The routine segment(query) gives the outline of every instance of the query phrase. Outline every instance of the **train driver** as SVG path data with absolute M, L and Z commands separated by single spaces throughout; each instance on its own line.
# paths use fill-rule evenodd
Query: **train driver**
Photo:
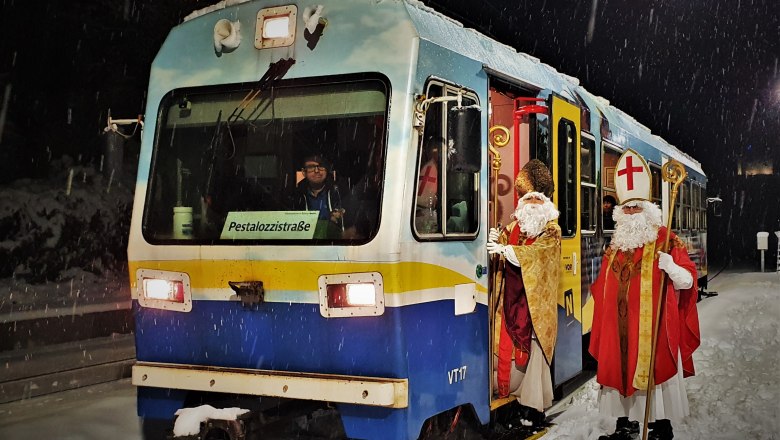
M 305 178 L 296 186 L 294 204 L 296 209 L 311 211 L 320 211 L 315 231 L 314 238 L 340 238 L 344 228 L 343 216 L 345 212 L 339 191 L 331 174 L 332 169 L 329 161 L 320 154 L 305 156 L 301 170 Z

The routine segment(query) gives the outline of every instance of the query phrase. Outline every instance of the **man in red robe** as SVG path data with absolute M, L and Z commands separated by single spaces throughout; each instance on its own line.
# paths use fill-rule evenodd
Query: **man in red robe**
M 561 230 L 555 221 L 560 214 L 550 199 L 555 188 L 547 166 L 535 159 L 527 163 L 518 175 L 515 184 L 520 199 L 513 215 L 514 220 L 502 230 L 491 228 L 487 245 L 488 253 L 499 256 L 500 271 L 504 281 L 499 297 L 501 305 L 496 315 L 498 347 L 496 371 L 496 390 L 499 398 L 514 395 L 522 406 L 527 420 L 538 426 L 544 422 L 544 410 L 552 404 L 553 392 L 550 368 L 557 336 L 557 297 L 560 275 Z
M 635 189 L 642 186 L 635 180 L 628 185 L 626 179 L 615 179 L 619 197 L 623 203 L 615 208 L 616 230 L 602 261 L 601 272 L 591 287 L 594 303 L 594 314 L 589 351 L 598 362 L 597 381 L 602 385 L 599 395 L 599 410 L 603 414 L 618 418 L 616 432 L 599 438 L 625 440 L 635 438 L 640 427 L 637 420 L 644 419 L 652 346 L 653 325 L 659 321 L 653 380 L 654 388 L 650 417 L 650 439 L 673 439 L 671 420 L 678 420 L 688 415 L 688 403 L 682 378 L 694 374 L 692 353 L 699 346 L 700 338 L 696 307 L 697 293 L 695 264 L 689 258 L 685 244 L 675 235 L 671 233 L 668 252 L 662 252 L 667 233 L 660 208 L 645 198 L 649 196 L 649 176 L 648 191 L 621 193 L 621 185 Z M 664 296 L 660 295 L 662 277 L 668 277 Z M 663 297 L 660 320 L 655 319 L 658 302 Z M 629 159 L 627 168 L 622 168 L 619 160 L 616 175 L 623 169 L 632 169 L 633 164 Z M 644 162 L 638 154 L 633 162 Z

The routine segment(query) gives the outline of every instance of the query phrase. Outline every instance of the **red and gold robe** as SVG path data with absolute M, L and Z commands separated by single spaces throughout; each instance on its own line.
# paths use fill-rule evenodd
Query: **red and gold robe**
M 497 368 L 499 392 L 501 396 L 508 394 L 510 368 L 513 348 L 523 352 L 526 360 L 531 350 L 531 335 L 535 334 L 548 365 L 552 360 L 557 334 L 557 295 L 560 277 L 560 246 L 561 236 L 560 227 L 554 222 L 548 222 L 540 236 L 531 238 L 524 236 L 516 222 L 511 222 L 502 232 L 498 243 L 511 245 L 521 267 L 517 267 L 508 262 L 504 262 L 504 287 L 499 335 L 498 364 Z
M 652 332 L 659 298 L 662 270 L 658 269 L 657 251 L 661 249 L 666 235 L 666 227 L 660 227 L 656 243 L 648 243 L 640 248 L 624 252 L 609 248 L 603 258 L 600 274 L 591 287 L 594 303 L 594 313 L 589 352 L 598 361 L 597 380 L 600 384 L 616 389 L 624 396 L 632 396 L 636 390 L 647 390 L 649 367 L 649 356 L 652 349 Z M 692 288 L 675 291 L 672 280 L 667 281 L 658 335 L 655 359 L 654 384 L 659 385 L 676 374 L 679 354 L 685 378 L 694 374 L 692 353 L 700 344 L 698 317 L 696 308 L 697 296 L 697 274 L 695 264 L 690 260 L 685 244 L 673 233 L 670 239 L 670 254 L 676 264 L 689 271 L 693 279 Z

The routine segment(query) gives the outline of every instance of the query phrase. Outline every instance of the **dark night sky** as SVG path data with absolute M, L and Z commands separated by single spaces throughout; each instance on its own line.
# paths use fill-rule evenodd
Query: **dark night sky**
M 774 0 L 616 1 L 528 1 L 488 0 L 479 8 L 468 9 L 469 0 L 427 0 L 427 4 L 437 9 L 450 11 L 449 15 L 549 64 L 560 71 L 577 77 L 588 90 L 609 100 L 671 143 L 700 161 L 713 180 L 726 161 L 733 162 L 749 148 L 766 153 L 780 151 L 780 75 L 777 70 L 780 54 L 780 7 Z
M 674 145 L 699 160 L 710 179 L 709 196 L 720 195 L 724 200 L 723 217 L 710 219 L 710 234 L 733 234 L 750 226 L 751 230 L 778 230 L 778 211 L 766 208 L 780 199 L 780 8 L 775 0 L 636 0 L 625 2 L 603 0 L 581 1 L 546 0 L 423 0 L 428 5 L 453 18 L 577 78 L 590 92 L 604 97 Z M 115 117 L 129 117 L 143 112 L 150 62 L 169 30 L 191 11 L 215 2 L 198 0 L 138 0 L 49 2 L 29 0 L 0 0 L 0 97 L 10 83 L 10 104 L 0 152 L 0 182 L 45 173 L 49 157 L 64 153 L 91 158 L 100 151 L 100 134 L 109 108 Z M 774 163 L 774 176 L 748 181 L 735 177 L 738 160 L 767 160 Z M 750 258 L 755 231 L 743 237 L 740 251 L 710 247 L 727 258 Z M 754 221 L 748 225 L 740 224 L 748 217 Z M 743 188 L 748 192 L 743 200 L 739 193 Z
M 675 146 L 700 161 L 709 178 L 708 196 L 719 196 L 724 200 L 719 218 L 709 214 L 709 259 L 719 267 L 722 263 L 753 263 L 757 260 L 755 232 L 780 230 L 780 119 L 780 7 L 775 0 L 640 0 L 625 2 L 603 0 L 583 1 L 485 0 L 477 8 L 468 0 L 425 0 L 426 4 L 519 50 L 533 55 L 562 72 L 577 77 L 586 89 L 605 98 Z M 773 175 L 748 178 L 736 175 L 740 160 L 745 165 L 765 161 L 774 164 Z M 776 249 L 775 234 L 771 234 L 770 249 Z

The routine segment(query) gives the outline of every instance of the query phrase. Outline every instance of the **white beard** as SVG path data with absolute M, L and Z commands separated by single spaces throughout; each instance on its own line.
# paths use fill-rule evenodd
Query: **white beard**
M 521 231 L 529 237 L 536 237 L 542 233 L 547 223 L 558 218 L 559 214 L 554 205 L 551 201 L 546 201 L 542 204 L 529 204 L 520 200 L 514 213 L 513 216 L 517 220 Z
M 662 225 L 662 213 L 659 207 L 653 203 L 646 201 L 641 201 L 642 212 L 631 214 L 627 214 L 622 211 L 622 205 L 615 206 L 613 213 L 613 218 L 616 223 L 615 233 L 613 234 L 610 246 L 621 251 L 629 251 L 643 246 L 647 243 L 656 241 L 658 236 L 658 230 Z

